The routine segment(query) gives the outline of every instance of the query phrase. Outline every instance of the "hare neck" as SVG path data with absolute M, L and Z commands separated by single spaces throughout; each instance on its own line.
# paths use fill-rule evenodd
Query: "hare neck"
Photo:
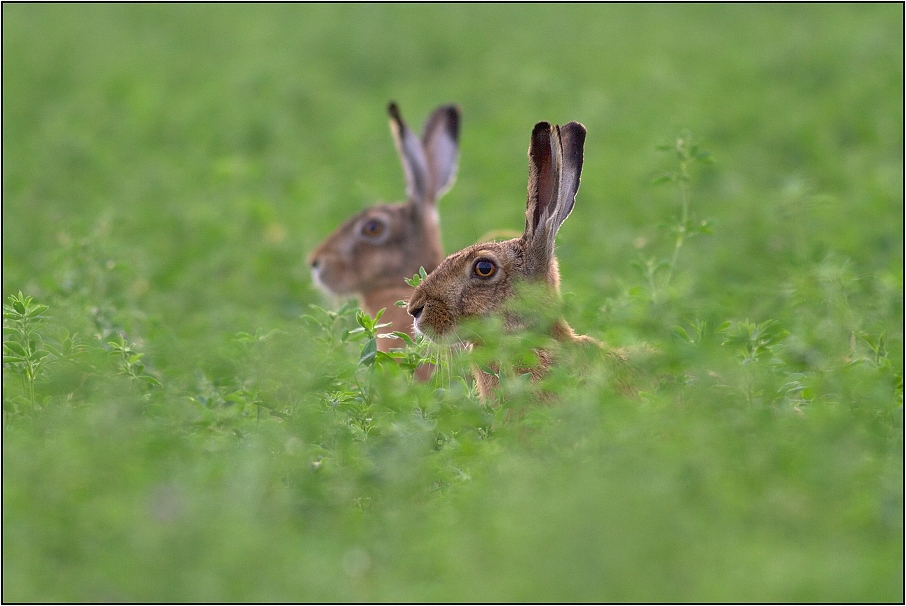
M 434 221 L 429 221 L 425 228 L 425 241 L 420 253 L 423 259 L 425 269 L 429 274 L 442 262 L 445 257 L 441 241 L 439 225 L 439 221 L 436 215 L 436 208 Z
M 386 308 L 385 315 L 391 312 L 392 309 L 402 309 L 405 314 L 405 308 L 396 308 L 396 302 L 402 300 L 408 301 L 413 291 L 412 287 L 404 286 L 395 286 L 371 290 L 371 291 L 362 294 L 362 309 L 372 316 L 382 308 Z

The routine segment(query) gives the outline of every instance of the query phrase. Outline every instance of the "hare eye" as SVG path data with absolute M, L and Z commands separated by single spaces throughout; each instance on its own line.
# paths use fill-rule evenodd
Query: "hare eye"
M 497 269 L 496 263 L 486 259 L 480 259 L 475 263 L 474 271 L 476 275 L 482 278 L 488 278 L 494 275 Z
M 362 235 L 371 238 L 375 238 L 381 235 L 384 231 L 385 227 L 383 223 L 375 219 L 367 221 L 362 227 L 361 230 Z

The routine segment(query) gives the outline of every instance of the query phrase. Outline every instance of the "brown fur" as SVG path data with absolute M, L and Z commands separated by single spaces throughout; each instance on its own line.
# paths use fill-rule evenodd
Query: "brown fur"
M 422 138 L 418 139 L 403 121 L 396 104 L 391 103 L 388 108 L 391 129 L 406 177 L 407 202 L 375 205 L 363 210 L 343 223 L 309 255 L 314 282 L 333 295 L 359 297 L 363 309 L 373 317 L 381 308 L 386 308 L 381 321 L 393 323 L 381 331 L 388 333 L 395 330 L 413 334 L 412 318 L 401 308 L 394 306 L 398 300 L 407 300 L 413 291 L 404 281 L 424 267 L 427 272 L 433 271 L 443 258 L 436 201 L 452 186 L 456 172 L 460 115 L 459 108 L 451 104 L 437 108 L 426 121 Z M 401 342 L 393 339 L 378 339 L 378 349 L 386 352 L 392 347 L 399 347 Z M 380 235 L 366 234 L 368 228 L 376 224 L 381 226 Z M 417 376 L 425 379 L 428 373 L 422 371 Z
M 572 210 L 580 179 L 586 129 L 574 121 L 560 128 L 541 121 L 533 129 L 529 153 L 530 159 L 525 231 L 520 237 L 505 241 L 476 244 L 449 256 L 417 288 L 409 300 L 408 311 L 415 319 L 416 329 L 435 339 L 453 332 L 462 319 L 502 311 L 514 295 L 514 289 L 522 282 L 545 284 L 552 296 L 559 297 L 559 273 L 554 251 L 554 239 L 559 228 Z M 590 337 L 577 335 L 562 318 L 551 327 L 551 336 L 560 341 L 581 344 L 599 344 Z M 481 397 L 488 398 L 497 386 L 497 377 L 475 369 L 474 373 Z M 552 352 L 538 350 L 539 366 L 528 370 L 536 380 L 540 378 L 553 361 Z M 478 261 L 490 261 L 497 268 L 491 277 L 480 277 L 476 272 Z M 511 330 L 520 329 L 519 322 L 505 313 L 505 326 Z

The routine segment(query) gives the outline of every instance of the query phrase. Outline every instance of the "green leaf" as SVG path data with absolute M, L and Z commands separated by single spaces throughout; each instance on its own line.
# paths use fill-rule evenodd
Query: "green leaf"
M 48 309 L 48 306 L 40 304 L 33 307 L 26 312 L 26 317 L 31 318 L 35 317 L 39 315 Z
M 374 322 L 369 315 L 358 309 L 355 316 L 357 323 L 366 331 L 370 332 L 373 327 Z
M 368 340 L 363 348 L 358 364 L 364 366 L 372 366 L 375 360 L 377 349 L 377 345 L 375 337 Z
M 375 355 L 375 360 L 379 362 L 389 362 L 395 364 L 399 359 L 403 359 L 405 356 L 404 354 L 397 352 L 391 352 L 389 353 L 385 352 L 377 351 Z
M 652 185 L 658 185 L 663 183 L 675 181 L 677 176 L 673 174 L 665 174 L 652 179 Z
M 422 265 L 418 273 L 414 275 L 411 279 L 407 277 L 405 280 L 407 284 L 413 287 L 418 287 L 422 281 L 424 281 L 427 277 L 427 273 Z
M 161 387 L 162 385 L 157 379 L 149 375 L 141 375 L 139 378 L 147 383 L 152 386 Z
M 401 339 L 408 345 L 414 346 L 416 344 L 409 334 L 404 332 L 398 331 L 394 331 L 392 334 L 396 336 L 397 338 Z
M 27 358 L 28 354 L 22 346 L 22 345 L 17 342 L 13 341 L 8 341 L 3 344 L 7 350 L 24 358 Z
M 688 334 L 686 330 L 682 327 L 678 325 L 673 326 L 673 332 L 681 338 L 689 343 L 694 344 L 695 342 Z
M 493 370 L 490 366 L 481 364 L 479 366 L 480 370 L 486 374 L 500 378 L 499 377 L 499 373 Z
M 647 291 L 643 287 L 639 286 L 632 286 L 628 291 L 628 295 L 635 297 L 640 297 L 646 295 Z

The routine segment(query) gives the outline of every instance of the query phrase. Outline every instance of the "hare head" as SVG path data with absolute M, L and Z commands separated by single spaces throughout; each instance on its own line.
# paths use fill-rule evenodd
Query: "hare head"
M 381 308 L 387 308 L 383 319 L 393 322 L 393 330 L 411 331 L 411 320 L 404 311 L 394 306 L 396 301 L 408 298 L 411 291 L 403 279 L 419 272 L 420 266 L 431 272 L 443 258 L 440 236 L 437 202 L 453 183 L 457 167 L 460 112 L 456 105 L 439 106 L 426 120 L 421 140 L 411 131 L 403 120 L 395 103 L 388 106 L 391 129 L 405 174 L 407 201 L 393 204 L 379 204 L 366 208 L 342 224 L 311 253 L 309 260 L 314 282 L 332 295 L 360 296 L 364 310 L 373 315 Z M 380 340 L 382 351 L 389 348 L 389 340 Z
M 586 128 L 575 121 L 560 127 L 541 121 L 533 129 L 529 151 L 529 172 L 525 230 L 521 237 L 501 242 L 480 243 L 448 256 L 416 289 L 410 298 L 407 310 L 414 319 L 415 330 L 437 339 L 455 332 L 458 324 L 467 318 L 505 311 L 520 285 L 540 284 L 553 296 L 559 295 L 559 273 L 554 251 L 555 235 L 573 208 L 580 179 Z M 551 330 L 552 336 L 560 340 L 594 342 L 589 337 L 577 336 L 563 320 L 557 320 Z M 476 371 L 480 393 L 486 398 L 497 382 L 489 375 Z M 520 321 L 512 315 L 506 315 L 505 325 L 512 330 L 520 327 Z M 550 357 L 541 352 L 540 358 L 543 367 L 550 363 Z

